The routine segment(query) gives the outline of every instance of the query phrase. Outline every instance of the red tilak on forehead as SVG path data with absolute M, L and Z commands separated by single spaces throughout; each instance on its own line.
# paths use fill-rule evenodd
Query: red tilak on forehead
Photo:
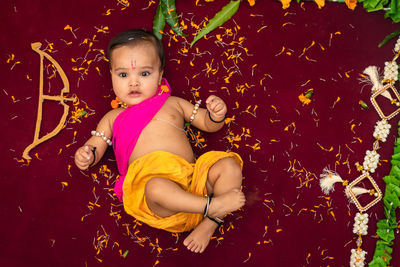
M 132 70 L 135 70 L 136 68 L 136 59 L 133 63 L 133 60 L 131 60 L 131 66 Z

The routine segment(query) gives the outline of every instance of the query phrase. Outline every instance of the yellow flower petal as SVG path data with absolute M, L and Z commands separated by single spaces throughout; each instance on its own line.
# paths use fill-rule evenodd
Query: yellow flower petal
M 317 4 L 319 9 L 322 9 L 320 8 L 324 7 L 325 3 L 325 0 L 315 0 L 316 4 Z
M 282 5 L 282 9 L 287 9 L 290 5 L 291 0 L 281 0 Z

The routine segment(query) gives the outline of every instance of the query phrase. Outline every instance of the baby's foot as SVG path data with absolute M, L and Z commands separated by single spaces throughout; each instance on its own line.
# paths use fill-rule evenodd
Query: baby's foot
M 238 189 L 233 189 L 233 190 L 225 193 L 221 195 L 214 197 L 211 202 L 208 213 L 208 216 L 213 217 L 217 217 L 222 218 L 228 213 L 236 210 L 242 207 L 245 203 L 245 197 L 242 191 Z
M 187 248 L 189 250 L 196 253 L 201 253 L 204 251 L 208 244 L 214 232 L 218 225 L 207 218 L 205 218 L 186 238 L 183 243 Z

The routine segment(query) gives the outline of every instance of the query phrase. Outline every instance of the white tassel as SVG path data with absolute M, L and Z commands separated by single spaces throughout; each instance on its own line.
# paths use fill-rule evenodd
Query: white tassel
M 370 190 L 364 189 L 366 188 L 358 187 L 355 186 L 351 188 L 352 193 L 356 196 L 358 196 L 362 194 L 369 193 L 370 193 Z M 347 197 L 351 200 L 351 196 L 349 190 L 350 192 L 349 188 L 346 188 L 345 192 Z
M 328 194 L 335 189 L 332 187 L 335 185 L 334 184 L 338 182 L 342 182 L 343 183 L 344 181 L 336 172 L 332 171 L 327 168 L 324 168 L 322 174 L 320 174 L 320 185 L 322 190 L 324 194 Z
M 380 77 L 376 66 L 370 66 L 366 68 L 363 73 L 368 75 L 371 82 L 372 82 L 373 86 L 371 89 L 373 93 L 383 88 L 383 84 L 380 81 Z M 392 97 L 388 91 L 386 89 L 381 95 L 389 99 L 390 100 L 392 100 Z
M 383 85 L 381 84 L 379 74 L 376 66 L 368 66 L 363 72 L 363 73 L 368 75 L 370 80 L 371 81 L 373 86 L 372 88 L 372 92 L 375 92 L 383 88 Z

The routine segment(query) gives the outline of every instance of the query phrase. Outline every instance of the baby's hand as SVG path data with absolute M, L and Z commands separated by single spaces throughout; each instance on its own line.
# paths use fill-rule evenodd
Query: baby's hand
M 208 97 L 206 101 L 207 109 L 210 113 L 210 117 L 211 116 L 213 120 L 218 121 L 223 120 L 227 112 L 227 107 L 224 101 L 220 98 L 214 95 L 212 95 Z
M 89 165 L 93 162 L 94 157 L 90 146 L 86 145 L 82 147 L 81 147 L 76 151 L 75 156 L 75 163 L 79 169 L 84 170 L 88 169 Z

